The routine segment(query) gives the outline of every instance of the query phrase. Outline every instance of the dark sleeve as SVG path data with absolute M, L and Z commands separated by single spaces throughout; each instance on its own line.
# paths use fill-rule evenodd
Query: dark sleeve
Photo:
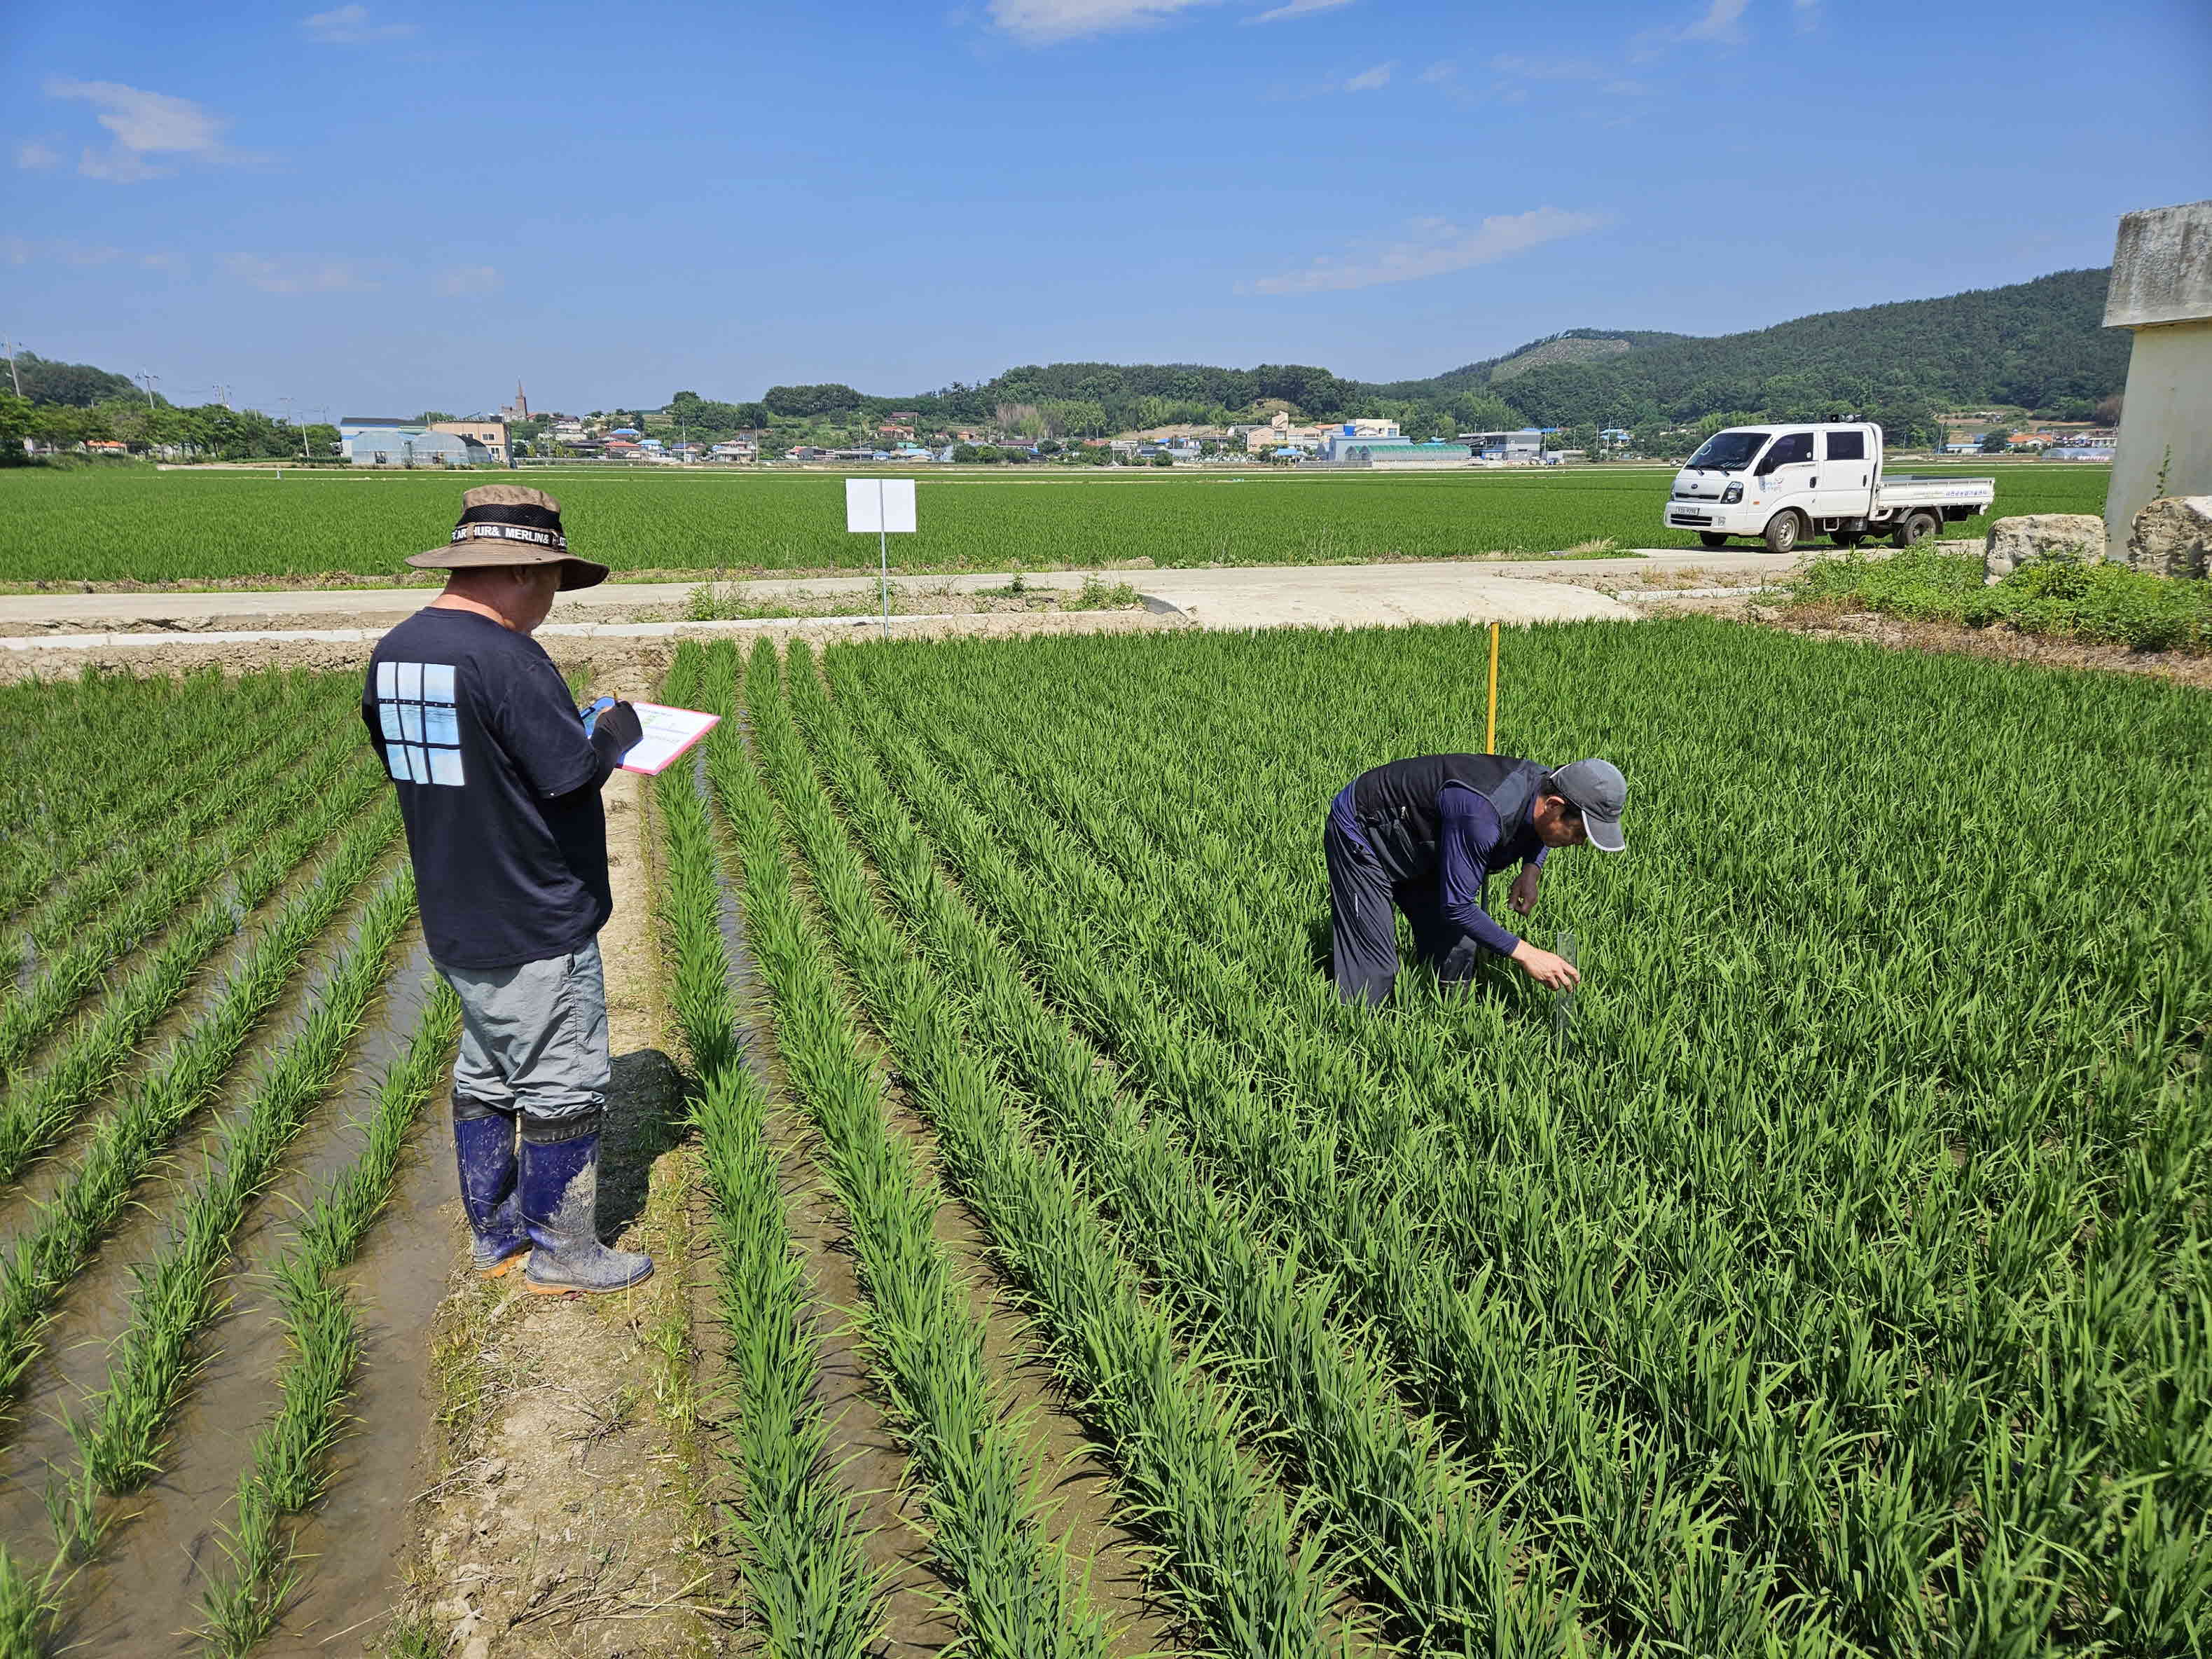
M 489 724 L 493 736 L 536 793 L 546 799 L 599 785 L 607 775 L 599 755 L 588 738 L 557 668 L 542 654 L 534 663 L 525 658 L 516 662 L 516 671 L 503 688 L 484 688 L 492 715 Z
M 1444 788 L 1439 795 L 1439 872 L 1442 907 L 1449 920 L 1499 956 L 1510 956 L 1521 941 L 1492 918 L 1481 904 L 1483 879 L 1502 834 L 1497 816 L 1490 803 L 1473 790 L 1455 787 Z

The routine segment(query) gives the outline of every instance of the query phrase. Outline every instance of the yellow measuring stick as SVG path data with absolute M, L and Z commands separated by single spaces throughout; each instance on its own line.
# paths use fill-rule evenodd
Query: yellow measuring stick
M 1499 624 L 1494 621 L 1490 626 L 1490 647 L 1488 680 L 1488 708 L 1486 747 L 1486 753 L 1496 753 L 1496 739 L 1499 642 Z

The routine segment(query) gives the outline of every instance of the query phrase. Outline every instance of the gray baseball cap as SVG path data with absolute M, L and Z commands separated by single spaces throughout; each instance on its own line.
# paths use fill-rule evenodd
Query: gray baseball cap
M 1607 760 L 1587 757 L 1559 769 L 1551 775 L 1550 785 L 1582 814 L 1590 846 L 1616 854 L 1626 849 L 1620 820 L 1626 803 L 1626 781 L 1620 770 Z

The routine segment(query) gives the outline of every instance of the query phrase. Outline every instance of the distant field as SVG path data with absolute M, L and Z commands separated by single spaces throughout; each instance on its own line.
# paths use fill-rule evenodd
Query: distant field
M 1146 558 L 1161 566 L 1332 562 L 1543 552 L 1608 538 L 1625 547 L 1695 547 L 1695 538 L 1660 526 L 1667 469 L 1397 475 L 1072 472 L 922 474 L 919 534 L 899 539 L 892 556 L 905 569 L 1074 568 Z M 405 556 L 444 542 L 470 479 L 432 473 L 52 471 L 0 471 L 0 583 L 392 575 Z M 557 494 L 574 550 L 624 570 L 821 569 L 873 565 L 873 541 L 844 532 L 842 478 L 830 474 L 525 473 L 515 477 Z M 1928 471 L 1997 473 L 1999 512 L 2101 512 L 2108 474 L 2103 468 L 2009 466 Z M 1987 525 L 1977 518 L 1952 533 L 1978 536 Z

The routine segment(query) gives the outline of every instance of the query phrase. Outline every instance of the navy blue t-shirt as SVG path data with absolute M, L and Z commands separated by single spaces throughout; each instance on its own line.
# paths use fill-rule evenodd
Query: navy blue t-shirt
M 374 652 L 364 690 L 362 714 L 396 787 L 409 841 L 425 936 L 434 960 L 455 968 L 496 969 L 567 954 L 590 942 L 612 912 L 600 793 L 605 765 L 589 741 L 562 676 L 539 644 L 476 612 L 426 607 L 386 634 Z

